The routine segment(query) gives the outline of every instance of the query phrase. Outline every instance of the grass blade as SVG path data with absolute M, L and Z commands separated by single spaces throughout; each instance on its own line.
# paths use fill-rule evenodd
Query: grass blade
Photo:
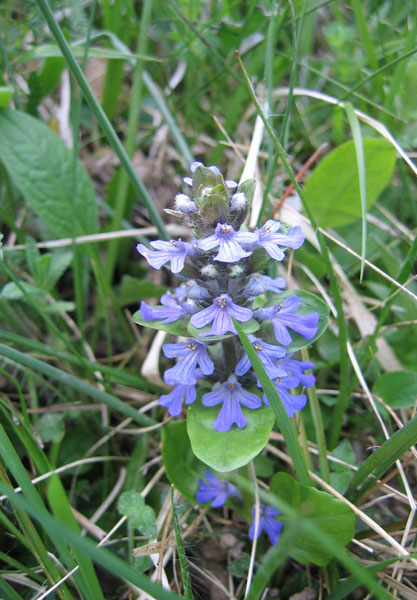
M 352 479 L 346 494 L 348 498 L 355 502 L 371 487 L 375 484 L 375 479 L 378 479 L 389 468 L 416 442 L 417 436 L 417 416 L 416 416 L 399 430 L 394 433 L 391 438 L 382 443 L 380 447 L 372 453 L 370 457 L 362 463 L 359 469 L 355 473 Z M 369 475 L 373 477 L 363 485 L 359 491 L 356 490 Z
M 129 405 L 121 401 L 116 397 L 106 392 L 102 391 L 70 374 L 4 345 L 0 343 L 0 356 L 3 356 L 37 373 L 46 376 L 96 400 L 104 403 L 111 408 L 130 418 L 135 422 L 145 426 L 155 425 L 155 421 L 145 415 L 141 414 Z
M 275 414 L 278 425 L 282 433 L 290 455 L 292 459 L 295 471 L 301 483 L 308 486 L 312 484 L 299 442 L 296 436 L 294 428 L 274 385 L 268 376 L 261 362 L 247 336 L 238 322 L 234 318 L 233 320 L 238 332 L 239 337 L 265 393 Z
M 366 219 L 367 209 L 367 198 L 366 181 L 365 162 L 363 145 L 359 121 L 352 106 L 349 102 L 346 102 L 344 106 L 347 115 L 353 138 L 355 147 L 357 163 L 359 183 L 362 214 L 361 260 L 360 275 L 360 282 L 362 282 L 366 255 L 367 221 Z
M 188 600 L 193 600 L 192 590 L 187 561 L 187 557 L 185 551 L 180 528 L 177 510 L 174 500 L 174 489 L 171 485 L 171 505 L 173 517 L 173 521 L 176 539 L 178 556 L 181 572 L 184 596 Z
M 30 504 L 24 497 L 15 494 L 12 488 L 0 482 L 0 492 L 8 497 L 9 501 L 15 506 L 29 514 L 40 523 L 50 537 L 59 536 L 74 548 L 76 548 L 116 576 L 125 580 L 146 592 L 158 600 L 182 600 L 178 594 L 166 590 L 151 581 L 137 570 L 131 567 L 123 560 L 109 551 L 105 549 L 97 547 L 95 543 L 88 539 L 80 536 L 69 527 L 61 523 L 45 511 L 43 511 L 37 506 Z

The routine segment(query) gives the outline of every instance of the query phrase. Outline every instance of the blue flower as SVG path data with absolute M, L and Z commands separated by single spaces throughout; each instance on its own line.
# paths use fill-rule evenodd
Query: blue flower
M 159 400 L 160 405 L 168 409 L 169 414 L 174 417 L 180 415 L 182 408 L 182 402 L 184 398 L 187 405 L 188 405 L 194 402 L 196 398 L 196 392 L 195 385 L 188 385 L 175 383 L 175 387 L 169 394 L 161 396 Z
M 140 307 L 141 315 L 144 320 L 163 320 L 164 325 L 174 322 L 184 315 L 193 313 L 197 311 L 197 309 L 194 304 L 188 303 L 184 288 L 177 288 L 175 294 L 163 294 L 160 300 L 163 307 L 152 307 L 142 300 Z
M 199 329 L 213 322 L 211 329 L 208 332 L 200 334 L 203 337 L 214 335 L 222 335 L 229 331 L 233 333 L 238 334 L 231 317 L 233 317 L 240 322 L 246 322 L 252 317 L 253 311 L 247 308 L 241 307 L 233 302 L 231 298 L 226 294 L 222 294 L 213 300 L 212 306 L 202 310 L 192 316 L 190 321 L 193 326 Z
M 299 315 L 293 314 L 301 306 L 301 300 L 296 296 L 291 296 L 278 305 L 268 308 L 256 311 L 255 316 L 259 319 L 269 319 L 273 324 L 276 340 L 285 347 L 292 343 L 292 339 L 287 328 L 290 328 L 309 340 L 316 336 L 319 317 L 317 311 L 306 315 Z
M 293 376 L 297 378 L 302 386 L 306 388 L 312 387 L 315 383 L 315 376 L 311 373 L 305 373 L 305 371 L 314 368 L 314 364 L 309 361 L 300 361 L 292 359 L 293 353 L 287 356 L 280 359 L 276 362 L 277 366 L 282 367 L 286 372 L 288 376 Z
M 255 273 L 250 278 L 242 292 L 244 297 L 251 298 L 261 295 L 269 291 L 280 293 L 286 288 L 286 283 L 284 277 L 278 277 L 274 279 L 268 276 Z
M 182 342 L 175 344 L 165 344 L 162 349 L 164 354 L 167 358 L 173 358 L 180 357 L 175 366 L 165 371 L 164 380 L 171 385 L 178 383 L 188 385 L 192 385 L 197 383 L 195 371 L 198 364 L 201 370 L 204 375 L 211 375 L 214 370 L 214 365 L 207 352 L 205 343 L 191 338 L 188 342 Z
M 231 375 L 228 380 L 217 389 L 204 395 L 201 402 L 205 406 L 214 406 L 224 403 L 217 417 L 213 423 L 213 428 L 218 431 L 228 431 L 235 423 L 241 430 L 248 422 L 241 409 L 241 404 L 246 407 L 253 410 L 259 408 L 262 403 L 261 399 L 256 395 L 245 390 L 237 380 L 235 376 Z
M 268 254 L 273 258 L 281 262 L 286 257 L 281 247 L 297 249 L 304 243 L 305 237 L 302 231 L 301 227 L 297 226 L 291 229 L 288 234 L 277 233 L 280 227 L 280 223 L 271 219 L 269 219 L 261 228 L 256 231 L 258 235 L 258 245 L 263 247 Z
M 211 507 L 216 508 L 223 506 L 229 496 L 232 497 L 239 498 L 240 494 L 237 488 L 231 484 L 226 480 L 220 480 L 214 475 L 208 471 L 204 474 L 208 483 L 201 479 L 198 479 L 199 487 L 196 493 L 196 498 L 198 503 L 203 504 L 212 500 L 213 500 Z
M 268 536 L 272 545 L 276 545 L 278 543 L 283 525 L 283 523 L 275 520 L 280 514 L 279 510 L 275 507 L 271 507 L 261 504 L 260 507 L 260 512 L 257 536 L 258 539 L 263 529 Z M 256 508 L 254 505 L 252 512 L 252 516 L 253 520 L 249 530 L 249 538 L 253 541 L 255 533 L 255 518 Z
M 239 243 L 250 244 L 257 241 L 257 234 L 249 232 L 236 232 L 231 225 L 223 223 L 218 223 L 214 234 L 199 241 L 199 247 L 205 251 L 219 247 L 219 251 L 214 260 L 227 263 L 232 263 L 237 262 L 243 258 L 250 256 L 252 252 L 243 250 Z
M 299 386 L 300 382 L 296 377 L 286 377 L 273 380 L 273 383 L 277 391 L 289 417 L 293 418 L 295 413 L 303 409 L 307 402 L 307 398 L 305 394 L 295 395 L 288 392 L 290 390 Z M 265 393 L 263 399 L 268 407 L 270 404 Z
M 171 264 L 171 269 L 173 273 L 178 273 L 184 268 L 185 258 L 190 252 L 192 248 L 191 244 L 183 242 L 179 238 L 179 240 L 164 241 L 158 240 L 151 242 L 150 245 L 156 250 L 151 250 L 142 244 L 137 244 L 137 251 L 143 255 L 151 266 L 156 269 L 160 269 L 165 263 L 170 262 Z
M 281 346 L 269 344 L 263 341 L 263 340 L 252 335 L 249 335 L 248 337 L 253 347 L 257 351 L 258 356 L 266 371 L 269 377 L 272 379 L 285 376 L 287 373 L 281 366 L 277 366 L 274 360 L 283 358 L 287 351 Z M 236 375 L 241 376 L 248 372 L 252 365 L 246 352 L 244 354 L 238 363 L 235 370 Z

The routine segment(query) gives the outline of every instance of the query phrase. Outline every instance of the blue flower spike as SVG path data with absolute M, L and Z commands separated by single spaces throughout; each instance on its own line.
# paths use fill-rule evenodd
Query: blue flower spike
M 220 480 L 215 475 L 208 471 L 204 475 L 207 482 L 201 479 L 198 480 L 199 484 L 199 487 L 196 493 L 196 498 L 198 503 L 201 504 L 212 501 L 211 506 L 213 508 L 218 508 L 224 505 L 229 497 L 240 498 L 240 493 L 237 488 L 224 479 Z
M 307 399 L 302 389 L 314 385 L 313 364 L 307 361 L 298 361 L 286 350 L 293 340 L 293 331 L 311 341 L 318 332 L 319 313 L 303 314 L 303 299 L 296 295 L 281 299 L 287 283 L 282 276 L 273 278 L 256 268 L 266 262 L 257 258 L 263 253 L 270 259 L 282 262 L 287 249 L 299 249 L 305 238 L 300 226 L 290 228 L 272 219 L 252 232 L 246 225 L 255 189 L 255 180 L 236 181 L 224 178 L 216 165 L 205 167 L 201 161 L 195 161 L 191 166 L 191 175 L 184 178 L 184 189 L 174 196 L 174 209 L 166 211 L 192 229 L 192 240 L 150 241 L 150 248 L 138 243 L 137 250 L 155 270 L 166 266 L 182 280 L 176 291 L 163 294 L 158 307 L 141 302 L 139 322 L 170 331 L 173 323 L 180 325 L 176 330 L 195 337 L 164 345 L 162 349 L 165 358 L 175 360 L 175 364 L 166 369 L 162 379 L 173 388 L 160 397 L 160 405 L 166 408 L 171 416 L 179 416 L 184 408 L 201 398 L 201 407 L 218 407 L 218 413 L 211 426 L 218 432 L 238 431 L 246 427 L 253 411 L 268 403 L 248 356 L 240 342 L 235 323 L 247 324 L 248 337 L 266 372 L 276 388 L 290 418 L 305 406 Z M 207 484 L 202 484 L 200 495 L 207 492 L 207 486 L 216 487 L 217 478 L 209 474 Z M 220 501 L 217 495 L 212 498 L 215 506 Z M 222 493 L 226 484 L 220 482 Z M 275 333 L 275 341 L 268 332 Z
M 276 545 L 279 540 L 283 526 L 283 523 L 275 520 L 280 514 L 279 510 L 275 507 L 270 507 L 260 503 L 260 511 L 257 538 L 259 538 L 263 530 L 267 534 L 272 545 Z M 252 512 L 253 520 L 249 530 L 249 539 L 253 540 L 255 533 L 255 520 L 256 508 L 254 505 Z

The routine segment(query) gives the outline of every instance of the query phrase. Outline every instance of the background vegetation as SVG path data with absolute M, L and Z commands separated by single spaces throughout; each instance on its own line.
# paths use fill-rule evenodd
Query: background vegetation
M 1 598 L 45 598 L 164 598 L 329 598 L 417 598 L 415 538 L 417 343 L 415 260 L 416 249 L 415 152 L 417 140 L 417 16 L 414 2 L 390 0 L 248 2 L 171 0 L 58 2 L 5 0 L 0 7 L 1 71 L 0 106 L 0 215 L 3 244 L 0 266 L 0 386 Z M 142 299 L 156 299 L 176 282 L 168 271 L 152 271 L 135 251 L 136 241 L 186 234 L 162 209 L 170 207 L 194 158 L 220 167 L 228 178 L 239 178 L 244 166 L 257 178 L 262 221 L 274 214 L 285 222 L 301 218 L 308 242 L 284 265 L 293 287 L 314 291 L 329 304 L 330 327 L 307 353 L 316 366 L 317 387 L 296 425 L 312 484 L 341 500 L 357 516 L 354 540 L 344 549 L 328 535 L 344 525 L 336 521 L 323 535 L 323 523 L 299 516 L 295 503 L 286 534 L 275 548 L 261 538 L 255 553 L 247 535 L 249 515 L 194 506 L 192 491 L 204 466 L 195 464 L 182 421 L 171 421 L 157 402 L 163 386 L 158 368 L 163 335 L 133 324 L 132 316 Z M 292 458 L 277 426 L 261 456 L 237 474 L 242 485 L 277 494 L 291 486 L 285 472 L 292 473 Z M 308 165 L 302 177 L 303 206 L 288 185 Z M 252 82 L 272 136 L 259 119 L 248 81 Z M 313 540 L 307 551 L 299 539 Z M 238 49 L 249 80 L 235 55 Z M 304 500 L 314 502 L 311 487 Z M 263 139 L 257 149 L 254 131 Z

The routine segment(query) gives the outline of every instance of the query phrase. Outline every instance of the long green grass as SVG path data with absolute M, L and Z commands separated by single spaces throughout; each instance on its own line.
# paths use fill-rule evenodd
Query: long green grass
M 0 7 L 0 223 L 3 236 L 0 255 L 0 596 L 7 599 L 194 598 L 294 598 L 299 592 L 310 598 L 417 598 L 415 513 L 417 418 L 416 278 L 417 229 L 415 148 L 417 144 L 417 11 L 413 2 L 385 0 L 262 2 L 160 0 L 97 2 L 35 0 L 23 3 L 7 0 Z M 251 465 L 229 476 L 243 490 L 244 506 L 228 506 L 221 511 L 197 506 L 194 493 L 204 468 L 190 452 L 188 440 L 178 439 L 178 456 L 162 454 L 162 431 L 171 436 L 166 413 L 156 402 L 163 392 L 161 335 L 132 322 L 141 300 L 153 302 L 178 282 L 168 270 L 154 271 L 135 251 L 136 241 L 186 237 L 186 231 L 167 213 L 193 159 L 219 166 L 228 178 L 238 179 L 245 165 L 257 180 L 260 219 L 273 218 L 302 225 L 308 241 L 273 275 L 284 274 L 292 287 L 316 293 L 330 308 L 329 328 L 302 356 L 315 363 L 316 387 L 309 391 L 309 405 L 291 422 L 253 349 L 252 364 L 267 393 L 277 421 L 267 446 Z M 349 220 L 332 221 L 325 211 L 350 211 L 342 190 L 336 199 L 325 179 L 319 199 L 306 182 L 335 149 L 353 139 L 349 176 L 358 180 L 358 214 Z M 284 502 L 275 486 L 282 473 L 293 474 L 299 495 L 322 493 L 338 515 L 355 514 L 354 540 L 344 548 L 307 509 Z M 282 538 L 275 548 L 261 537 L 255 548 L 248 538 L 250 515 L 246 508 L 254 498 L 277 505 L 286 520 Z M 380 159 L 396 163 L 383 188 L 373 197 L 375 166 L 368 155 L 369 139 L 386 140 Z M 300 537 L 311 541 L 310 552 L 330 553 L 331 562 L 302 560 Z M 256 123 L 263 136 L 259 151 L 247 162 Z M 321 145 L 327 144 L 301 179 L 297 175 Z M 294 190 L 280 202 L 290 183 Z M 243 345 L 248 339 L 237 323 Z M 336 178 L 347 175 L 342 164 Z

